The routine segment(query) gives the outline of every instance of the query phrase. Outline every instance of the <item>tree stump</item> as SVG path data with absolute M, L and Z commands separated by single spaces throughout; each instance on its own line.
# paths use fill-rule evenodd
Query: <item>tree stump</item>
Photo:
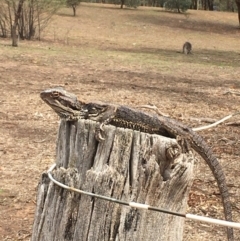
M 129 202 L 131 201 L 179 212 L 185 212 L 187 205 L 189 190 L 192 184 L 194 159 L 191 152 L 185 154 L 179 153 L 178 157 L 174 158 L 168 153 L 176 153 L 180 150 L 176 140 L 156 135 L 152 135 L 128 129 L 119 128 L 109 125 L 104 127 L 105 140 L 99 143 L 95 138 L 95 130 L 97 123 L 86 120 L 81 120 L 74 122 L 69 122 L 62 120 L 59 129 L 57 145 L 56 169 L 52 172 L 55 179 L 66 185 L 83 190 Z M 31 241 L 61 241 L 65 240 L 80 241 L 84 240 L 97 241 L 123 241 L 127 240 L 162 241 L 181 241 L 183 234 L 184 218 L 146 210 L 132 208 L 115 203 L 69 191 L 51 183 L 46 172 L 42 176 L 38 187 L 37 204 Z

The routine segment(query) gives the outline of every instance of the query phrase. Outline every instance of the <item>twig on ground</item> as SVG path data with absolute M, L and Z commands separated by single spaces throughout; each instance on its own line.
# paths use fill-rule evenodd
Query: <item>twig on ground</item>
M 48 139 L 46 138 L 42 140 L 33 140 L 34 143 L 42 143 L 46 141 Z
M 234 91 L 230 91 L 230 90 L 226 92 L 222 95 L 232 94 L 235 95 L 240 96 L 240 92 Z
M 184 119 L 188 119 L 192 121 L 196 121 L 200 122 L 211 123 L 211 124 L 217 122 L 218 120 L 211 118 L 205 117 L 201 118 L 192 117 L 188 118 L 182 118 Z
M 170 116 L 162 112 L 158 109 L 159 108 L 154 105 L 142 105 L 137 107 L 141 108 L 145 108 L 154 110 L 155 112 L 161 116 L 169 117 Z
M 194 131 L 198 131 L 208 129 L 218 125 L 221 123 L 222 123 L 236 115 L 240 114 L 240 112 L 236 112 L 227 116 L 212 124 L 205 126 L 194 128 L 193 129 Z
M 225 124 L 228 126 L 240 126 L 240 121 L 235 121 L 237 122 L 229 122 Z

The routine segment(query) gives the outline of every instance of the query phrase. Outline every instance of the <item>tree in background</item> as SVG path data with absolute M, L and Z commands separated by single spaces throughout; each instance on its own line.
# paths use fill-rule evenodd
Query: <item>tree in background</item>
M 19 0 L 19 4 L 16 0 L 0 0 L 0 36 L 4 37 L 8 37 L 10 36 L 15 39 L 15 41 L 19 38 L 22 39 L 26 39 L 30 40 L 34 37 L 40 39 L 41 35 L 41 31 L 47 26 L 50 20 L 60 7 L 64 6 L 66 0 L 54 0 L 56 1 L 48 0 Z M 13 42 L 14 46 L 16 42 Z
M 22 8 L 23 6 L 24 0 L 19 0 L 18 7 L 16 11 L 15 9 L 15 15 L 14 22 L 12 26 L 11 32 L 12 40 L 12 45 L 13 47 L 17 47 L 18 45 L 18 40 L 16 31 L 19 24 L 19 20 L 22 12 Z
M 213 0 L 203 0 L 201 1 L 202 9 L 207 10 L 213 11 Z
M 141 1 L 139 0 L 126 0 L 125 3 L 125 4 L 127 7 L 136 8 L 141 5 Z
M 79 4 L 80 4 L 80 0 L 66 0 L 67 2 L 66 1 L 67 5 L 67 6 L 72 7 L 73 11 L 73 16 L 76 16 L 76 9 Z
M 238 15 L 239 25 L 240 27 L 240 0 L 236 0 L 236 4 L 238 9 Z
M 165 8 L 169 10 L 177 10 L 180 14 L 181 12 L 185 12 L 190 8 L 191 2 L 191 0 L 167 0 L 164 5 Z

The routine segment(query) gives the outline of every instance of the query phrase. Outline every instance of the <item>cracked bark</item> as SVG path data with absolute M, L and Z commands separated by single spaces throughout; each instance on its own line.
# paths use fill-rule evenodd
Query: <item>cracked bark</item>
M 192 183 L 194 158 L 191 153 L 181 154 L 175 159 L 169 159 L 169 155 L 165 155 L 171 149 L 176 149 L 176 140 L 126 129 L 118 128 L 111 126 L 105 126 L 106 140 L 100 143 L 96 141 L 94 134 L 96 123 L 89 121 L 81 121 L 75 122 L 61 121 L 59 129 L 57 144 L 57 155 L 56 160 L 57 166 L 53 173 L 55 179 L 69 186 L 129 202 L 133 201 L 167 209 L 172 211 L 185 212 L 190 187 Z M 182 240 L 184 222 L 183 218 L 156 212 L 136 209 L 96 198 L 67 191 L 49 181 L 47 174 L 43 173 L 38 187 L 37 204 L 31 241 L 78 240 L 103 241 L 112 240 L 116 241 L 149 240 L 163 241 Z M 168 153 L 177 153 L 172 150 Z

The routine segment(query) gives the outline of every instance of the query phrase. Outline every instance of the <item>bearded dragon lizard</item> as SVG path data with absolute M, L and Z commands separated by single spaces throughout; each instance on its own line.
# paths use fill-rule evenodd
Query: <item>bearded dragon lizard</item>
M 222 167 L 210 148 L 200 135 L 194 132 L 192 129 L 180 122 L 171 118 L 162 116 L 148 114 L 125 106 L 105 103 L 100 102 L 86 103 L 78 100 L 76 96 L 60 87 L 56 87 L 41 92 L 40 96 L 60 117 L 69 121 L 75 121 L 79 119 L 87 119 L 100 122 L 100 126 L 98 130 L 98 139 L 103 139 L 102 135 L 104 124 L 110 124 L 119 127 L 132 129 L 152 134 L 156 134 L 172 138 L 182 137 L 192 149 L 194 149 L 205 161 L 210 168 L 217 182 L 221 195 L 224 209 L 225 219 L 228 221 L 232 221 L 232 212 L 228 189 L 225 176 Z M 227 228 L 228 241 L 233 241 L 233 228 Z

